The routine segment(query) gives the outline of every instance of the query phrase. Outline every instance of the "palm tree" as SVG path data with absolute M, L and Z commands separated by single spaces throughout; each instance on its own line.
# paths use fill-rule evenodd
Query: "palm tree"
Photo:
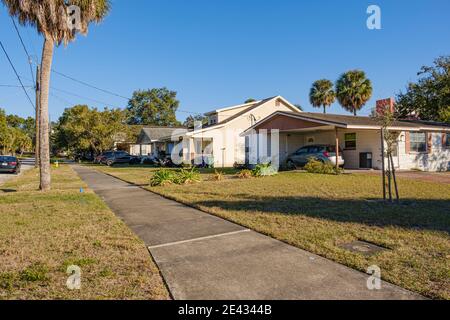
M 40 189 L 44 191 L 50 190 L 51 179 L 50 174 L 49 128 L 49 124 L 48 101 L 54 46 L 62 44 L 66 45 L 75 39 L 77 31 L 83 34 L 87 34 L 89 24 L 92 22 L 101 22 L 110 10 L 110 0 L 2 0 L 3 4 L 7 7 L 11 16 L 16 17 L 21 25 L 29 25 L 36 28 L 39 34 L 44 37 L 44 42 L 42 54 L 40 81 L 40 131 L 39 135 L 40 145 Z M 79 7 L 80 13 L 79 30 L 74 30 L 69 24 L 69 17 L 68 8 L 72 5 Z
M 345 73 L 337 80 L 336 85 L 336 92 L 337 98 L 342 107 L 356 116 L 358 111 L 365 105 L 372 95 L 372 85 L 370 80 L 366 78 L 366 76 L 364 72 L 360 70 L 353 70 Z
M 326 108 L 335 102 L 336 95 L 333 89 L 333 84 L 330 80 L 322 79 L 314 82 L 310 91 L 309 98 L 310 96 L 310 102 L 313 106 L 318 108 L 323 107 L 324 114 L 326 114 Z

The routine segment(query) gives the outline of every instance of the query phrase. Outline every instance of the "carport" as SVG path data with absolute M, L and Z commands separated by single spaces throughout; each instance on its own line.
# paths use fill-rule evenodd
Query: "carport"
M 248 134 L 266 132 L 270 136 L 272 130 L 279 130 L 279 153 L 280 164 L 284 163 L 288 156 L 303 146 L 315 144 L 325 144 L 336 145 L 337 153 L 339 157 L 339 147 L 341 143 L 339 130 L 345 129 L 347 126 L 337 123 L 332 123 L 318 119 L 309 119 L 303 116 L 303 114 L 284 112 L 278 112 L 261 121 L 244 133 Z

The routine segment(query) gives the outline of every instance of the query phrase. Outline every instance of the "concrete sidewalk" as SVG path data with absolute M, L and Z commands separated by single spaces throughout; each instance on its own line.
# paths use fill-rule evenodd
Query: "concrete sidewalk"
M 383 281 L 381 290 L 368 290 L 366 284 L 369 276 L 339 264 L 252 231 L 222 219 L 172 201 L 112 177 L 84 167 L 76 166 L 75 169 L 80 176 L 136 234 L 144 240 L 163 275 L 174 298 L 199 300 L 216 299 L 402 299 L 421 299 L 421 296 Z

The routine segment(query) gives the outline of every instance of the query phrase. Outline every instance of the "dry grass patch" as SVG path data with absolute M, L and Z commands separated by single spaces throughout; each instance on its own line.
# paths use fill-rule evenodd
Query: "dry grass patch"
M 399 188 L 402 199 L 401 204 L 387 204 L 380 202 L 381 188 L 380 177 L 372 175 L 353 174 L 349 175 L 317 175 L 300 172 L 285 172 L 273 177 L 249 179 L 227 179 L 219 182 L 204 178 L 202 183 L 186 186 L 173 185 L 162 187 L 150 187 L 148 183 L 153 169 L 119 168 L 96 167 L 97 169 L 131 182 L 145 185 L 150 190 L 164 196 L 225 218 L 278 239 L 362 271 L 375 264 L 381 267 L 383 279 L 433 298 L 450 299 L 450 187 L 444 184 L 405 179 L 400 179 Z M 364 240 L 389 249 L 372 256 L 366 256 L 343 249 L 339 245 L 356 240 Z
M 36 169 L 29 171 L 19 178 L 0 186 L 0 254 L 2 261 L 0 265 L 0 299 L 167 299 L 169 295 L 157 268 L 151 259 L 144 245 L 108 208 L 95 194 L 88 192 L 80 193 L 80 188 L 87 188 L 69 166 L 62 166 L 52 171 L 52 191 L 47 193 L 38 192 L 38 177 Z M 70 291 L 66 286 L 67 275 L 66 270 L 69 265 L 78 265 L 81 269 L 81 290 Z

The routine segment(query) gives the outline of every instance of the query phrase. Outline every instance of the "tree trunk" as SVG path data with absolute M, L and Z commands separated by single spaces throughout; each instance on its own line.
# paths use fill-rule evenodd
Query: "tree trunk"
M 323 105 L 323 113 L 326 114 L 326 105 Z
M 357 116 L 357 111 L 355 107 L 354 112 L 354 116 Z
M 54 42 L 51 38 L 46 36 L 44 41 L 44 45 L 42 55 L 40 85 L 41 85 L 40 90 L 40 140 L 39 147 L 40 145 L 40 189 L 43 191 L 49 191 L 51 187 L 50 164 L 49 128 L 49 118 L 48 103 L 50 80 L 54 46 Z

